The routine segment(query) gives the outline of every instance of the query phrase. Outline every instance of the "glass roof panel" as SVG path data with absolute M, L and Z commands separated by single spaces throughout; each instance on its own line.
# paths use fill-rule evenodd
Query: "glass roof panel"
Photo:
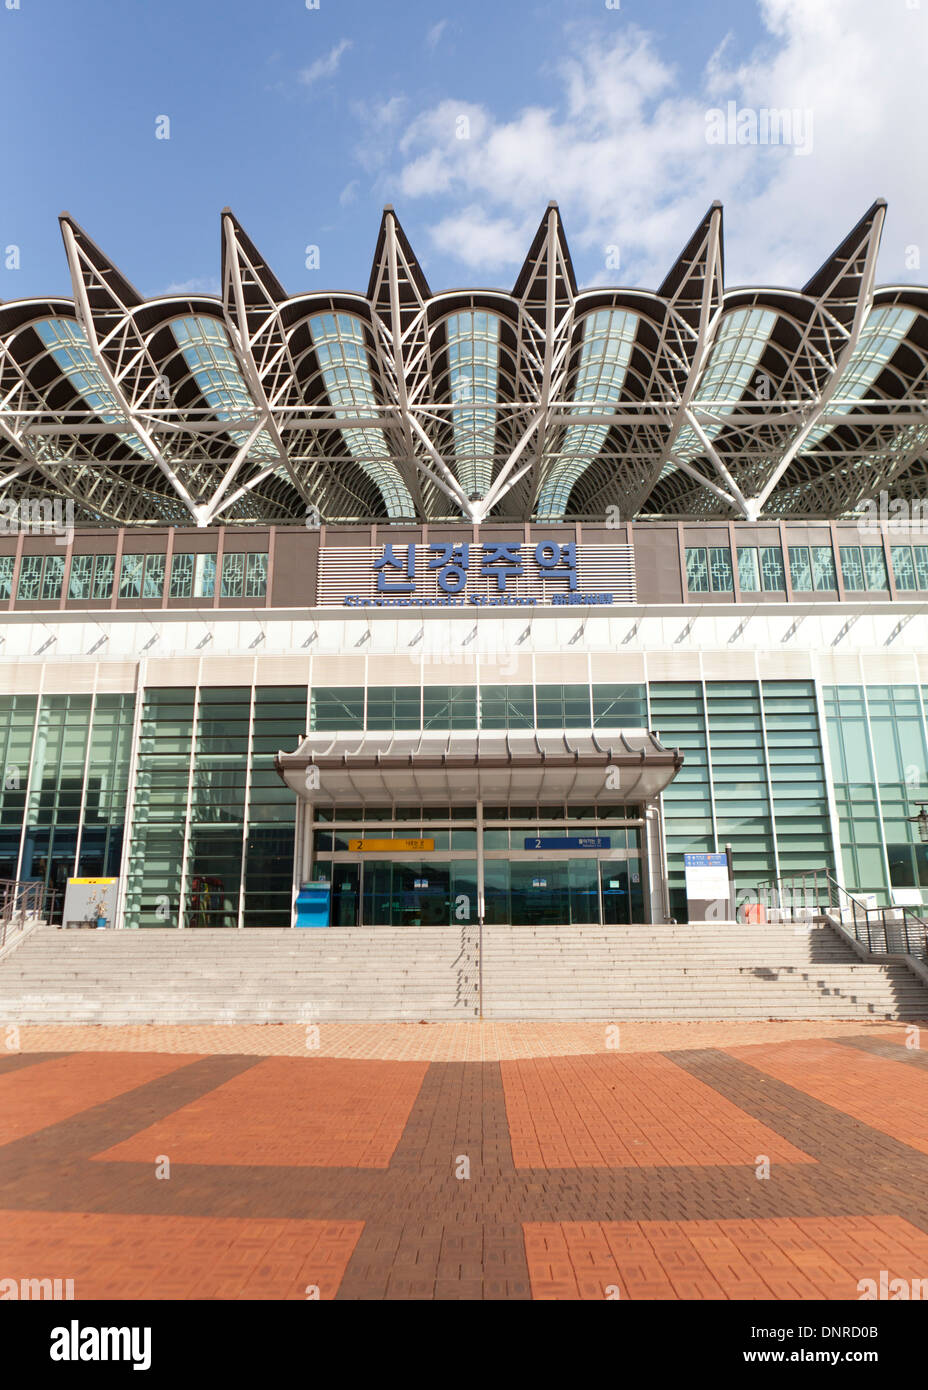
M 213 410 L 217 419 L 225 420 L 256 414 L 255 403 L 242 377 L 224 325 L 208 317 L 187 316 L 170 321 L 170 325 L 188 367 L 204 399 Z M 247 457 L 256 462 L 265 463 L 280 458 L 268 431 L 263 431 L 254 439 Z M 239 448 L 247 441 L 249 431 L 229 430 L 229 436 Z
M 114 432 L 141 455 L 147 456 L 148 452 L 140 438 L 125 426 L 125 415 L 93 356 L 89 342 L 81 326 L 75 319 L 50 318 L 36 322 L 33 326 L 50 355 L 74 389 L 83 399 L 94 414 L 103 422 L 114 425 Z
M 373 389 L 363 323 L 356 317 L 342 313 L 324 313 L 309 318 L 309 327 L 316 355 L 335 418 L 348 420 L 379 404 Z M 412 517 L 416 512 L 409 492 L 398 473 L 383 430 L 376 428 L 355 428 L 348 425 L 341 428 L 341 434 L 353 458 L 379 489 L 390 517 Z
M 693 406 L 713 404 L 717 414 L 724 416 L 733 412 L 746 391 L 775 325 L 777 316 L 774 311 L 758 308 L 742 308 L 727 314 L 721 322 L 703 377 L 693 397 Z M 693 428 L 686 426 L 679 432 L 673 451 L 673 459 L 689 460 L 706 452 Z M 700 421 L 705 434 L 712 440 L 721 430 L 725 420 Z M 661 477 L 675 468 L 672 459 L 662 471 Z
M 588 315 L 584 320 L 580 359 L 568 413 L 585 415 L 611 415 L 615 404 L 620 398 L 638 328 L 639 315 L 617 310 L 602 310 Z M 556 518 L 565 515 L 572 487 L 600 451 L 609 431 L 609 425 L 568 425 L 557 450 L 558 458 L 539 495 L 538 516 Z
M 849 414 L 853 409 L 855 400 L 865 397 L 907 334 L 916 317 L 916 310 L 903 306 L 885 305 L 871 310 L 862 330 L 858 343 L 838 384 L 834 396 L 827 407 L 830 415 Z M 829 423 L 812 430 L 799 452 L 806 453 L 834 430 L 835 424 Z
M 484 496 L 491 485 L 497 414 L 500 320 L 498 316 L 481 311 L 468 311 L 452 315 L 446 323 L 451 395 L 454 408 L 452 416 L 456 473 L 468 496 Z

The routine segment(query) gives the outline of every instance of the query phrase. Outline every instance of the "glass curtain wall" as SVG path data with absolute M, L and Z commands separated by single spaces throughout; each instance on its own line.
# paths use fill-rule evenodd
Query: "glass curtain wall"
M 42 883 L 48 892 L 47 906 L 54 920 L 60 920 L 66 880 L 74 876 L 114 876 L 119 874 L 130 758 L 134 700 L 133 694 L 56 694 L 37 697 L 8 696 L 0 698 L 0 738 L 5 742 L 4 781 L 0 821 L 0 877 L 18 877 Z
M 653 682 L 649 690 L 652 727 L 666 747 L 679 747 L 684 753 L 684 765 L 663 795 L 670 912 L 678 920 L 686 920 L 684 853 L 722 852 L 727 842 L 732 845 L 737 880 L 752 882 L 812 867 L 834 866 L 822 746 L 813 682 L 741 682 Z
M 275 774 L 272 758 L 282 748 L 293 748 L 306 729 L 306 687 L 250 687 L 153 688 L 145 690 L 127 891 L 126 926 L 174 926 L 199 927 L 290 926 L 295 798 Z
M 917 799 L 926 795 L 926 689 L 915 686 L 841 686 L 824 687 L 824 696 L 836 803 L 839 821 L 845 886 L 852 892 L 876 893 L 883 902 L 891 889 L 928 889 L 928 848 L 918 840 L 917 827 L 906 818 L 917 813 Z

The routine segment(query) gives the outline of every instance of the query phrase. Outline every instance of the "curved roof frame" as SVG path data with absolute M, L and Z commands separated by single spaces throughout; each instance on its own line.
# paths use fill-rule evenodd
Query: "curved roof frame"
M 886 205 L 877 201 L 802 289 L 725 288 L 721 206 L 712 205 L 657 291 L 578 289 L 558 209 L 549 204 L 511 292 L 465 289 L 434 295 L 391 207 L 384 211 L 367 294 L 306 294 L 290 298 L 228 209 L 222 213 L 222 299 L 187 294 L 146 301 L 66 213 L 61 220 L 75 300 L 23 301 L 0 309 L 0 489 L 66 492 L 93 518 L 126 522 L 192 517 L 199 526 L 223 519 L 291 519 L 310 512 L 338 519 L 601 516 L 616 503 L 624 519 L 637 514 L 758 516 L 848 508 L 888 477 L 898 485 L 925 473 L 928 290 L 901 286 L 874 289 L 874 269 Z M 604 310 L 624 326 L 620 351 L 603 344 L 605 373 L 583 355 L 592 315 Z M 461 356 L 453 337 L 476 340 L 466 316 L 485 315 L 492 328 Z M 42 318 L 72 324 L 63 342 L 40 340 Z M 879 341 L 877 319 L 888 305 L 899 321 L 893 334 Z M 331 312 L 337 331 L 321 342 L 318 323 Z M 755 335 L 731 341 L 741 323 L 761 326 Z

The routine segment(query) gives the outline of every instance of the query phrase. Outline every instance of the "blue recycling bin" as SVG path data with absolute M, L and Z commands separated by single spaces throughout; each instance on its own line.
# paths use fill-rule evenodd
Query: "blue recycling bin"
M 305 883 L 301 885 L 296 900 L 296 927 L 323 928 L 330 926 L 330 901 L 331 887 L 329 882 L 324 880 Z

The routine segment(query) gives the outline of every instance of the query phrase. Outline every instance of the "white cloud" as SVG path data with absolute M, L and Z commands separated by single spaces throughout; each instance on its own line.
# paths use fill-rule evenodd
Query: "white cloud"
M 398 121 L 381 130 L 380 165 L 389 164 L 393 187 L 408 199 L 439 197 L 442 216 L 428 228 L 435 244 L 469 268 L 500 269 L 513 260 L 513 237 L 537 225 L 550 198 L 558 199 L 576 258 L 598 282 L 607 246 L 620 247 L 623 283 L 657 285 L 713 198 L 726 204 L 726 270 L 729 283 L 803 284 L 878 195 L 890 203 L 880 266 L 880 280 L 908 279 L 921 272 L 905 269 L 905 247 L 920 244 L 928 265 L 928 182 L 923 177 L 923 90 L 928 61 L 928 11 L 873 4 L 871 0 L 759 0 L 765 41 L 739 58 L 733 37 L 724 40 L 701 70 L 679 70 L 660 57 L 653 36 L 632 27 L 604 43 L 600 29 L 567 29 L 563 56 L 545 83 L 546 106 L 526 106 L 503 119 L 486 106 L 449 99 L 416 114 L 401 133 Z M 732 100 L 742 107 L 811 110 L 812 150 L 805 158 L 784 146 L 707 144 L 706 111 Z
M 472 270 L 478 270 L 488 266 L 520 265 L 524 259 L 534 227 L 530 219 L 517 222 L 505 217 L 488 218 L 481 207 L 474 205 L 446 218 L 430 227 L 429 233 L 435 248 L 458 260 Z
M 433 51 L 437 46 L 449 22 L 447 19 L 442 19 L 429 28 L 426 35 L 426 46 Z
M 203 294 L 214 296 L 219 296 L 221 291 L 220 281 L 216 275 L 208 276 L 194 277 L 183 282 L 170 283 L 162 293 L 168 295 Z
M 360 184 L 360 180 L 352 180 L 343 188 L 339 196 L 339 202 L 341 206 L 347 206 L 356 201 Z
M 316 60 L 308 67 L 300 71 L 299 80 L 305 85 L 311 85 L 321 79 L 333 76 L 337 71 L 342 57 L 352 46 L 351 40 L 343 39 L 324 56 Z

